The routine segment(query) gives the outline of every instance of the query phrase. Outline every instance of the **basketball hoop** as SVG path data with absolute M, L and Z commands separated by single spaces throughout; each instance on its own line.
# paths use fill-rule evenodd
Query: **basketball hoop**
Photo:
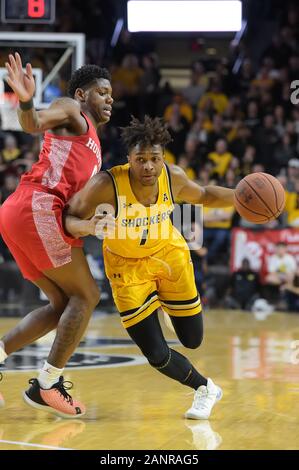
M 18 120 L 17 112 L 18 102 L 19 102 L 17 96 L 12 92 L 4 92 L 0 94 L 0 106 L 1 128 L 2 130 L 6 130 L 21 131 L 22 129 Z

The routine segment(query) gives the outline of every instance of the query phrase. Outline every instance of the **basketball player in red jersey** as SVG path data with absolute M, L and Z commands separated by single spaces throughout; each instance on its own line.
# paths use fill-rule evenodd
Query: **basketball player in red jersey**
M 79 343 L 92 313 L 100 298 L 99 290 L 92 276 L 82 248 L 82 242 L 67 235 L 64 231 L 62 221 L 62 212 L 67 202 L 101 167 L 101 149 L 96 127 L 109 121 L 113 102 L 109 71 L 94 65 L 85 65 L 73 73 L 69 85 L 69 98 L 61 98 L 52 103 L 47 110 L 36 111 L 33 105 L 35 86 L 31 65 L 27 64 L 24 73 L 20 54 L 9 55 L 9 62 L 5 64 L 8 72 L 7 81 L 20 100 L 18 117 L 24 131 L 30 133 L 45 133 L 39 159 L 30 172 L 23 175 L 16 191 L 5 201 L 0 210 L 0 232 L 25 278 L 30 280 L 43 291 L 49 300 L 49 304 L 30 313 L 0 340 L 0 362 L 4 361 L 8 355 L 57 328 L 56 336 L 48 357 L 37 379 L 30 379 L 31 387 L 22 395 L 29 405 L 69 418 L 77 418 L 85 413 L 85 406 L 74 399 L 67 393 L 62 374 L 65 365 Z

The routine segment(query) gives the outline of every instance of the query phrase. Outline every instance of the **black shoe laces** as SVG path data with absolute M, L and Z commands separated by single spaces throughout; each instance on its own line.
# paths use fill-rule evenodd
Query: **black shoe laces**
M 59 381 L 59 382 L 55 384 L 50 388 L 54 388 L 57 389 L 64 399 L 72 405 L 73 405 L 73 400 L 71 396 L 67 392 L 67 390 L 69 390 L 73 388 L 73 383 L 70 381 L 65 381 L 63 380 L 63 376 L 60 376 Z M 37 380 L 38 379 L 30 379 L 29 382 L 29 384 L 33 385 Z
M 53 386 L 53 388 L 57 388 L 66 401 L 73 405 L 73 400 L 71 396 L 67 392 L 67 390 L 69 390 L 73 388 L 73 383 L 70 381 L 65 381 L 64 382 L 63 377 L 62 375 L 59 379 L 59 382 Z

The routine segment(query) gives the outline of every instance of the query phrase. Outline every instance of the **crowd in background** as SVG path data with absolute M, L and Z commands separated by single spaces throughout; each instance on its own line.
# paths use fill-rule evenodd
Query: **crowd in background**
M 92 7 L 84 17 L 87 40 L 87 61 L 106 65 L 111 71 L 114 101 L 113 115 L 110 123 L 101 130 L 101 140 L 103 153 L 103 169 L 126 162 L 126 153 L 119 139 L 119 127 L 129 123 L 131 114 L 140 118 L 145 114 L 164 117 L 173 140 L 165 151 L 166 162 L 177 164 L 184 169 L 188 176 L 202 185 L 219 184 L 233 189 L 241 178 L 252 172 L 264 171 L 277 177 L 286 190 L 286 206 L 281 218 L 266 224 L 267 228 L 299 227 L 299 105 L 291 101 L 292 82 L 299 79 L 299 7 L 292 3 L 281 18 L 280 24 L 267 47 L 260 52 L 258 61 L 252 58 L 245 48 L 239 69 L 235 71 L 233 45 L 227 57 L 205 61 L 198 56 L 190 66 L 190 83 L 183 88 L 175 89 L 167 82 L 162 82 L 158 56 L 149 38 L 137 42 L 127 30 L 123 29 L 117 45 L 113 48 L 107 46 L 113 30 L 111 19 L 117 17 L 117 2 L 89 1 Z M 204 208 L 204 248 L 192 254 L 199 288 L 205 296 L 208 289 L 203 279 L 213 265 L 226 264 L 229 257 L 231 228 L 236 226 L 258 228 L 238 216 L 233 207 L 225 209 L 214 209 Z M 0 131 L 0 205 L 16 189 L 21 173 L 29 170 L 38 157 L 40 138 L 17 132 Z M 285 309 L 299 311 L 299 273 L 294 256 L 293 262 L 284 262 L 284 279 L 279 263 L 269 262 L 267 284 L 281 293 L 280 300 L 286 301 Z M 246 292 L 252 291 L 252 298 L 260 293 L 261 286 L 257 273 L 253 272 L 247 260 L 243 261 L 240 271 L 232 276 L 226 295 L 227 306 L 247 308 Z M 58 32 L 84 30 L 79 2 L 72 2 L 71 15 L 69 10 L 70 0 L 60 1 L 58 19 L 55 28 Z M 47 88 L 45 99 L 49 101 L 65 93 L 67 80 L 67 70 L 63 69 L 55 81 Z M 55 52 L 44 55 L 43 50 L 36 49 L 34 57 L 30 56 L 31 63 L 47 72 L 54 66 Z M 11 256 L 0 238 L 0 263 L 9 260 Z M 287 248 L 278 249 L 278 258 L 286 255 Z M 97 262 L 93 268 L 102 271 Z M 1 63 L 6 59 L 1 53 L 0 58 Z

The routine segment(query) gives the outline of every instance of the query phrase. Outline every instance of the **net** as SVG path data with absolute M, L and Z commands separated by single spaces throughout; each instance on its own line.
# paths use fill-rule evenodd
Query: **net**
M 0 109 L 1 129 L 4 130 L 18 131 L 22 130 L 22 129 L 18 120 L 17 112 L 18 102 L 18 98 L 14 93 L 10 92 L 4 92 L 0 94 Z

